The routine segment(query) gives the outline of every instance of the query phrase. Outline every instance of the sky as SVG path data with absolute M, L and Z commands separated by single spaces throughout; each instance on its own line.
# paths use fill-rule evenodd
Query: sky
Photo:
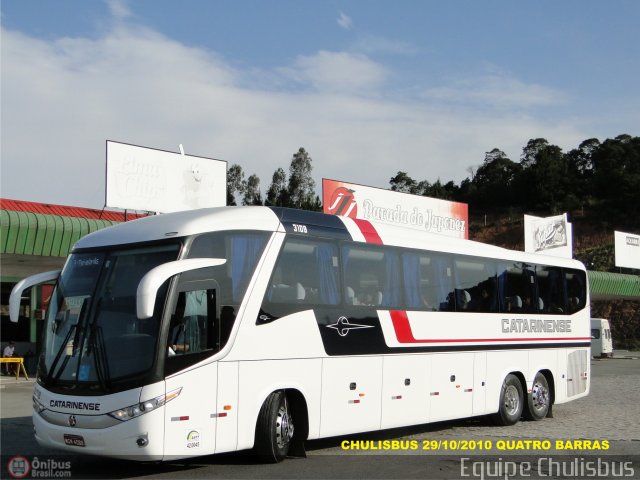
M 552 0 L 514 2 L 510 0 L 321 0 L 3 0 L 0 6 L 0 197 L 14 199 L 95 208 L 105 204 L 105 141 L 111 140 L 176 152 L 182 144 L 186 153 L 239 164 L 247 175 L 258 174 L 264 195 L 277 168 L 288 169 L 293 154 L 303 146 L 313 159 L 313 172 L 319 195 L 322 177 L 385 188 L 399 170 L 418 180 L 460 182 L 482 163 L 486 152 L 498 147 L 516 162 L 529 139 L 542 137 L 568 152 L 590 137 L 602 140 L 622 134 L 640 134 L 640 31 L 637 27 L 640 1 Z

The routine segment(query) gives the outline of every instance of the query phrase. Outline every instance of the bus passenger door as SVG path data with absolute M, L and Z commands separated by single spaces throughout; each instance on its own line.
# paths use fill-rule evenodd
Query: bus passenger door
M 435 354 L 432 359 L 432 370 L 430 392 L 430 415 L 429 422 L 467 417 L 472 415 L 473 409 L 474 365 L 474 353 Z
M 219 317 L 216 299 L 217 283 L 213 280 L 194 279 L 184 274 L 177 285 L 177 295 L 172 310 L 171 320 L 167 337 L 167 354 L 165 365 L 167 398 L 179 391 L 177 396 L 166 403 L 165 414 L 165 459 L 211 454 L 216 451 L 216 429 L 221 413 L 218 408 L 217 390 L 218 378 L 218 362 L 205 362 L 218 351 L 216 329 Z
M 320 434 L 321 437 L 376 430 L 380 428 L 381 407 L 382 367 L 382 357 L 335 357 L 323 359 L 322 371 L 321 420 Z

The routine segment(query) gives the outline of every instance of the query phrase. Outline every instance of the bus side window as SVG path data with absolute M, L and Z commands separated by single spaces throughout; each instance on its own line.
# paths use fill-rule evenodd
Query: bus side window
M 565 272 L 565 279 L 568 301 L 567 303 L 568 313 L 572 314 L 584 308 L 586 300 L 586 281 L 584 273 L 578 270 L 573 270 L 567 269 Z
M 538 297 L 536 289 L 536 282 L 535 271 L 533 267 L 527 264 L 519 263 L 513 264 L 502 264 L 499 269 L 498 282 L 498 295 L 500 306 L 500 311 L 504 312 L 519 313 L 526 313 L 537 312 L 539 307 Z
M 491 312 L 496 311 L 496 293 L 495 289 L 496 267 L 495 263 L 487 259 L 482 259 L 471 257 L 463 257 L 455 260 L 456 310 L 458 311 Z
M 455 307 L 452 260 L 448 255 L 434 252 L 415 252 L 409 251 L 402 254 L 404 294 L 404 301 L 407 308 L 418 309 L 425 309 L 429 311 L 453 311 Z
M 541 313 L 557 314 L 565 312 L 565 296 L 561 270 L 555 267 L 536 266 L 536 277 L 539 299 L 539 304 L 542 308 Z
M 343 246 L 342 257 L 343 276 L 345 284 L 345 300 L 347 304 L 367 306 L 381 306 L 389 308 L 399 308 L 401 301 L 400 255 L 399 250 L 393 247 L 380 248 L 357 244 L 348 244 Z
M 281 251 L 272 275 L 269 288 L 266 295 L 266 301 L 273 304 L 334 305 L 339 304 L 338 249 L 334 242 L 304 238 L 290 237 L 286 242 Z
M 180 292 L 172 315 L 168 338 L 168 356 L 199 353 L 219 347 L 219 331 L 221 327 L 216 315 L 216 289 L 201 289 Z

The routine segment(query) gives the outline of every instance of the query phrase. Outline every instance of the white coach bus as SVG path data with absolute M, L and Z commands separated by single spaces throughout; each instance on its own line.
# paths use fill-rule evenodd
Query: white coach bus
M 514 424 L 523 416 L 537 421 L 549 415 L 552 406 L 588 395 L 590 379 L 590 318 L 586 271 L 580 262 L 529 254 L 345 217 L 270 207 L 234 207 L 165 214 L 125 223 L 86 236 L 76 244 L 61 272 L 48 272 L 22 281 L 13 291 L 10 306 L 15 319 L 22 290 L 34 284 L 58 278 L 45 320 L 43 346 L 33 398 L 35 435 L 40 444 L 76 452 L 140 460 L 166 460 L 253 448 L 265 461 L 278 461 L 289 455 L 304 455 L 304 440 L 490 414 L 502 425 Z

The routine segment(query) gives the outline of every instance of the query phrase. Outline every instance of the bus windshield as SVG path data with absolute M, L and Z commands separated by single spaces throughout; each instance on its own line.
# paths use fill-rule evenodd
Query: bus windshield
M 71 385 L 90 384 L 105 390 L 111 380 L 143 373 L 152 367 L 154 360 L 162 308 L 155 308 L 153 318 L 138 320 L 136 313 L 136 292 L 139 281 L 152 268 L 177 258 L 180 247 L 178 243 L 157 247 L 128 249 L 119 251 L 72 254 L 65 265 L 51 299 L 46 320 L 43 352 L 40 365 L 41 377 L 49 383 Z M 158 295 L 159 302 L 164 301 L 167 286 L 165 283 Z
M 39 366 L 40 377 L 47 386 L 86 391 L 94 393 L 117 391 L 133 384 L 146 383 L 149 375 L 160 376 L 163 368 L 176 371 L 216 353 L 224 347 L 234 324 L 238 310 L 269 236 L 266 232 L 208 232 L 185 240 L 189 258 L 221 258 L 226 260 L 222 266 L 197 269 L 180 274 L 174 284 L 167 281 L 158 290 L 152 317 L 138 319 L 136 307 L 137 288 L 144 275 L 157 266 L 177 260 L 182 244 L 176 243 L 138 248 L 73 253 L 67 261 L 52 295 L 46 319 L 43 352 Z M 165 365 L 166 357 L 174 357 Z

